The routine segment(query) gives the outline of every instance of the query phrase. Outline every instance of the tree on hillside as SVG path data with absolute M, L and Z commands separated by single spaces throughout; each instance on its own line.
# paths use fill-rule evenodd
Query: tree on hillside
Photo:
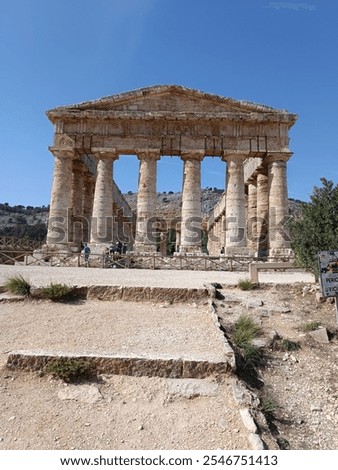
M 292 244 L 296 259 L 299 265 L 303 266 L 318 275 L 318 260 L 317 256 L 319 251 L 338 250 L 338 185 L 335 186 L 333 182 L 321 177 L 322 187 L 314 187 L 312 195 L 310 197 L 311 203 L 303 203 L 302 212 L 302 219 L 291 222 Z

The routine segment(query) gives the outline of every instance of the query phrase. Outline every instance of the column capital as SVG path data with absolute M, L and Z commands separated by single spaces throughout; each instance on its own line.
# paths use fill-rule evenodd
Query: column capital
M 244 163 L 245 160 L 249 157 L 249 153 L 248 152 L 233 150 L 235 151 L 224 151 L 222 158 L 222 160 L 227 162 L 227 163 L 231 162 L 240 163 Z
M 257 178 L 253 176 L 252 176 L 248 178 L 246 182 L 248 184 L 252 185 L 257 186 Z
M 183 161 L 192 160 L 198 161 L 202 161 L 205 156 L 205 151 L 193 150 L 189 151 L 187 150 L 181 152 L 181 157 L 180 157 Z
M 95 147 L 91 149 L 91 153 L 93 154 L 96 159 L 105 160 L 109 160 L 113 161 L 118 159 L 119 155 L 116 149 L 116 148 Z
M 60 158 L 75 159 L 75 155 L 76 153 L 75 148 L 71 147 L 67 147 L 61 148 L 60 147 L 50 146 L 49 148 L 48 146 L 49 151 L 56 157 Z
M 270 165 L 271 163 L 278 162 L 286 162 L 289 160 L 293 153 L 291 152 L 269 152 L 267 156 L 264 158 L 263 163 L 266 165 Z
M 139 160 L 159 160 L 160 158 L 160 150 L 154 149 L 146 149 L 138 148 L 140 149 L 135 149 L 136 154 Z

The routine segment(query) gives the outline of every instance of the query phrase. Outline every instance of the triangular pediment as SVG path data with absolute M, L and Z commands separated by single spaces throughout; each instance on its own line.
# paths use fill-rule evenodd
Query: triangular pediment
M 68 106 L 64 106 L 56 108 L 47 112 L 47 114 L 50 118 L 56 112 L 58 115 L 63 112 L 89 112 L 87 111 L 142 113 L 157 113 L 161 112 L 168 113 L 205 113 L 209 114 L 226 113 L 238 113 L 242 114 L 259 113 L 287 113 L 287 110 L 279 110 L 266 106 L 245 101 L 239 101 L 232 99 L 210 94 L 176 85 L 158 85 L 106 97 L 94 101 L 90 101 Z

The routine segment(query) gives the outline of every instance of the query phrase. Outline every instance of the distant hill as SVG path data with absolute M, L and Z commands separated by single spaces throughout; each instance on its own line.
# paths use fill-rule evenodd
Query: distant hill
M 46 238 L 49 207 L 44 206 L 36 207 L 19 205 L 15 206 L 11 206 L 7 203 L 0 203 L 0 236 L 23 238 L 34 240 L 42 241 Z M 182 201 L 182 196 L 180 192 L 175 192 L 170 191 L 157 194 L 157 204 L 158 212 L 164 217 L 174 218 L 180 216 Z M 210 188 L 208 187 L 202 190 L 202 212 L 204 216 L 207 216 L 218 201 L 224 190 L 216 188 Z M 289 211 L 292 216 L 300 219 L 302 202 L 298 200 L 289 199 Z M 137 198 L 137 194 L 130 191 L 124 196 L 131 208 L 136 211 Z
M 49 207 L 44 206 L 40 207 L 26 206 L 21 205 L 11 206 L 7 203 L 0 203 L 0 236 L 20 238 L 25 238 L 32 240 L 42 241 L 46 238 L 47 230 L 47 224 L 49 211 Z
M 157 193 L 157 211 L 165 217 L 175 218 L 180 216 L 182 204 L 182 192 L 167 192 Z M 220 189 L 208 187 L 202 190 L 202 215 L 207 216 L 218 201 L 224 190 Z M 133 210 L 136 211 L 137 197 L 137 193 L 129 192 L 124 195 L 128 203 Z

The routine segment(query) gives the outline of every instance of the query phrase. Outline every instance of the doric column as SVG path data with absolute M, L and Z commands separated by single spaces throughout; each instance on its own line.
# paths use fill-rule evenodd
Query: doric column
M 230 255 L 245 254 L 248 252 L 246 234 L 245 201 L 245 195 L 244 176 L 243 163 L 247 156 L 241 153 L 225 155 L 224 158 L 227 162 L 227 178 L 226 201 L 226 243 L 225 252 Z
M 71 243 L 74 248 L 79 249 L 81 248 L 82 234 L 84 221 L 83 218 L 83 196 L 84 178 L 84 174 L 85 168 L 83 163 L 79 160 L 73 160 L 72 175 L 72 215 L 70 223 L 69 234 Z
M 290 235 L 286 225 L 288 220 L 289 211 L 288 206 L 287 179 L 286 164 L 292 153 L 288 152 L 286 153 L 280 153 L 269 155 L 266 162 L 268 165 L 269 202 L 269 257 L 276 257 L 280 256 L 291 255 Z
M 175 245 L 176 245 L 175 249 L 175 253 L 178 253 L 179 251 L 180 244 L 181 240 L 181 233 L 180 229 L 176 229 L 176 240 Z
M 207 244 L 208 251 L 210 255 L 214 255 L 215 253 L 215 222 L 214 220 L 211 226 L 209 226 L 208 233 L 208 246 Z
M 269 215 L 268 178 L 266 170 L 263 167 L 258 169 L 259 173 L 257 175 L 257 229 L 256 227 L 257 235 L 257 253 L 259 257 L 263 257 L 267 256 L 268 244 L 268 225 Z
M 201 229 L 202 218 L 201 201 L 201 173 L 200 168 L 204 153 L 191 151 L 191 152 L 183 154 L 181 158 L 184 162 L 183 187 L 182 191 L 181 230 L 180 253 L 201 253 L 202 230 Z
M 73 149 L 60 149 L 49 147 L 54 156 L 54 170 L 51 197 L 49 216 L 47 238 L 47 249 L 56 249 L 60 251 L 70 249 L 68 227 L 69 229 L 69 213 L 71 210 L 72 186 L 72 163 L 74 156 Z
M 90 241 L 90 232 L 92 213 L 94 196 L 95 186 L 95 180 L 93 176 L 88 172 L 84 175 L 83 198 L 83 210 L 82 208 L 84 218 L 82 239 L 85 243 Z
M 140 253 L 152 253 L 156 252 L 156 233 L 155 226 L 157 195 L 156 191 L 157 173 L 157 161 L 160 157 L 159 151 L 155 150 L 138 150 L 137 155 L 140 161 L 139 168 L 139 179 L 137 201 L 137 210 L 136 233 L 134 250 Z
M 225 254 L 225 247 L 226 229 L 226 216 L 224 211 L 221 218 L 222 222 L 221 221 L 222 226 L 221 237 L 219 245 L 219 253 L 216 254 Z
M 161 233 L 160 231 L 160 245 L 159 250 L 162 255 L 165 256 L 167 255 L 167 241 L 168 231 L 167 233 L 162 231 Z
M 248 181 L 248 187 L 247 210 L 247 232 L 248 246 L 253 252 L 257 252 L 257 180 L 251 177 Z
M 97 173 L 94 196 L 91 226 L 91 235 L 90 240 L 91 244 L 107 244 L 111 242 L 113 238 L 113 217 L 112 213 L 113 197 L 113 163 L 118 157 L 115 149 L 92 149 L 93 154 L 97 160 Z

